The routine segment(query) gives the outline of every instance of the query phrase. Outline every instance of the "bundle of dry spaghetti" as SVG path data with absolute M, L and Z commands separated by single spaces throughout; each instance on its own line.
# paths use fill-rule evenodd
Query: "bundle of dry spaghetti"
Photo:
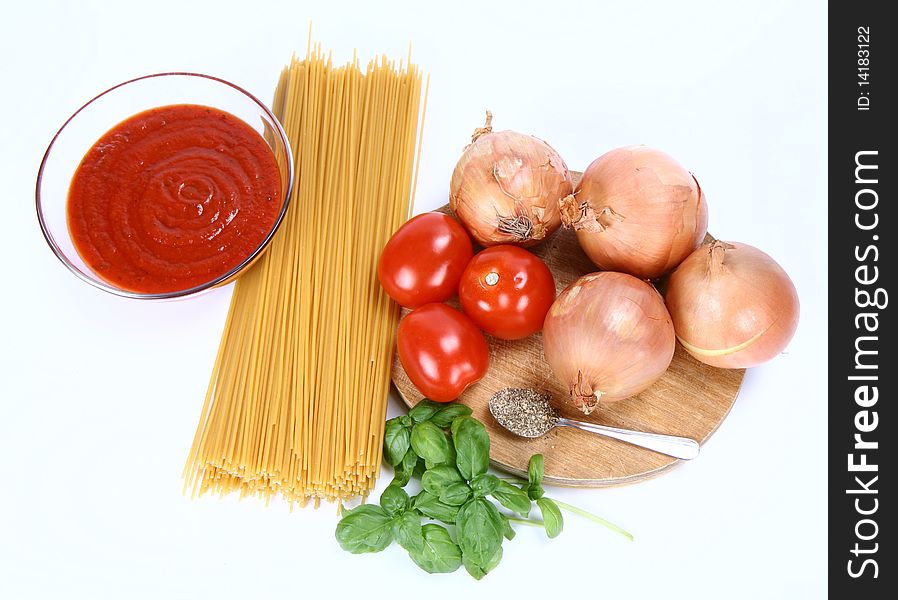
M 343 499 L 365 494 L 374 484 L 380 466 L 394 333 L 399 315 L 397 306 L 382 292 L 375 274 L 380 249 L 409 214 L 420 119 L 422 78 L 418 66 L 377 59 L 362 69 L 357 59 L 338 67 L 316 47 L 302 60 L 295 59 L 281 72 L 273 107 L 291 142 L 295 164 L 294 189 L 287 215 L 265 256 L 236 285 L 198 428 L 184 473 L 186 487 L 195 495 L 235 492 L 269 499 L 278 492 L 291 502 Z

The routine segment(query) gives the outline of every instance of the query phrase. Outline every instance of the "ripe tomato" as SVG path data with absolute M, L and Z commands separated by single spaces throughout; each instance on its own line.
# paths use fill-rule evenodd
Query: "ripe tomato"
M 381 285 L 390 297 L 404 307 L 416 308 L 430 302 L 441 302 L 455 296 L 461 274 L 473 254 L 471 240 L 462 225 L 452 218 L 442 213 L 430 212 L 414 217 L 399 228 L 386 245 L 380 257 L 377 274 Z
M 398 352 L 401 364 L 412 382 L 425 397 L 438 402 L 448 402 L 454 400 L 470 385 L 481 379 L 486 372 L 489 364 L 489 348 L 483 335 L 471 321 L 460 312 L 442 303 L 430 303 L 415 309 L 401 320 L 398 328 L 397 341 Z
M 498 338 L 509 340 L 520 339 L 541 330 L 546 315 L 555 298 L 556 289 L 553 276 L 545 263 L 529 251 L 511 245 L 501 245 L 488 248 L 477 254 L 469 263 L 462 276 L 459 292 L 462 309 L 480 328 Z

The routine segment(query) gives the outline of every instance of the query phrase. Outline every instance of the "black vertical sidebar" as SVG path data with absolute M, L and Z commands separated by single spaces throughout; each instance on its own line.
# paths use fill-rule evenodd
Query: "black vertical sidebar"
M 829 3 L 828 85 L 829 133 L 828 163 L 829 307 L 829 464 L 829 553 L 828 568 L 830 597 L 869 600 L 898 597 L 898 567 L 890 560 L 895 556 L 894 539 L 895 495 L 885 491 L 897 487 L 893 457 L 898 439 L 895 404 L 898 400 L 898 362 L 893 351 L 898 339 L 895 329 L 897 295 L 891 297 L 898 268 L 893 252 L 898 231 L 894 208 L 898 175 L 894 139 L 898 132 L 891 114 L 897 109 L 894 78 L 898 67 L 895 57 L 898 24 L 886 16 L 887 3 L 841 1 Z

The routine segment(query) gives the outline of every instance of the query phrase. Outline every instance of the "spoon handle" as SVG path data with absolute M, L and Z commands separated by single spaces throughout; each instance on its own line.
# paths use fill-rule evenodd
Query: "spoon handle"
M 557 425 L 575 428 L 622 441 L 680 459 L 689 460 L 698 456 L 700 449 L 698 442 L 689 438 L 641 432 L 562 418 L 560 418 Z

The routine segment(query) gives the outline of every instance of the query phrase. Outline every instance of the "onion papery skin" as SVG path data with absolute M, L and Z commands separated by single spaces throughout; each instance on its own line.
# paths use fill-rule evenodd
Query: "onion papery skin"
M 644 146 L 629 146 L 613 150 L 601 156 L 588 166 L 573 195 L 561 201 L 562 222 L 565 226 L 575 228 L 581 248 L 597 266 L 603 269 L 623 272 L 645 279 L 656 279 L 671 271 L 703 241 L 708 226 L 708 209 L 705 197 L 695 177 L 666 153 Z
M 535 245 L 556 231 L 561 225 L 559 201 L 572 193 L 573 188 L 570 174 L 564 161 L 556 151 L 544 141 L 532 136 L 511 131 L 481 133 L 466 149 L 455 167 L 450 184 L 450 206 L 473 238 L 484 247 L 502 244 L 510 244 L 526 247 Z
M 625 274 L 614 272 L 600 272 L 583 276 L 565 289 L 551 306 L 543 327 L 544 354 L 556 376 L 570 392 L 568 402 L 587 415 L 601 403 L 611 403 L 636 395 L 647 388 L 664 374 L 672 359 L 676 344 L 673 324 L 661 296 L 650 283 Z
M 761 250 L 746 244 L 716 240 L 702 245 L 671 274 L 666 291 L 665 299 L 673 320 L 678 339 L 689 353 L 698 360 L 712 366 L 724 368 L 747 368 L 766 362 L 781 353 L 791 340 L 797 328 L 800 312 L 799 298 L 793 282 L 779 264 Z

